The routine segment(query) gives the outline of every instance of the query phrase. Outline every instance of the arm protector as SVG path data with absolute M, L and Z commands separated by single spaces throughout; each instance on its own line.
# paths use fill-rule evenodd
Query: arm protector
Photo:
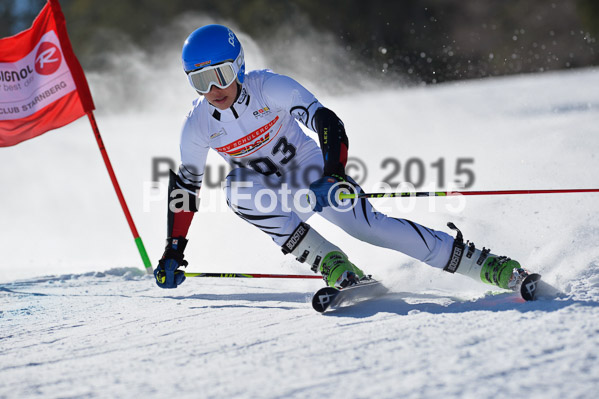
M 313 122 L 319 137 L 320 144 L 324 160 L 324 176 L 337 175 L 345 178 L 345 166 L 347 162 L 348 144 L 348 140 L 343 123 L 334 112 L 325 107 L 321 107 L 315 112 Z
M 186 237 L 194 215 L 198 210 L 198 205 L 197 196 L 190 193 L 198 190 L 197 188 L 187 185 L 171 170 L 169 176 L 167 222 L 167 238 Z

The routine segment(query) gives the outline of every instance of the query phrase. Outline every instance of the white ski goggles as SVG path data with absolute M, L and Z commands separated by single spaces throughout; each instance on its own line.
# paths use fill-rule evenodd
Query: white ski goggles
M 221 64 L 207 67 L 194 71 L 188 73 L 188 78 L 191 85 L 200 93 L 205 94 L 209 92 L 213 86 L 223 89 L 227 87 L 234 82 L 237 76 L 232 62 L 226 62 Z

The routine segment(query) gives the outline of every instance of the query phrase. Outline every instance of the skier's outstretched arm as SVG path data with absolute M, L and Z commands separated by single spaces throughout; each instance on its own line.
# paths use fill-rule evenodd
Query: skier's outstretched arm
M 171 170 L 169 178 L 167 216 L 167 239 L 165 250 L 154 272 L 157 285 L 162 288 L 175 288 L 185 280 L 185 276 L 181 267 L 186 267 L 188 263 L 184 258 L 184 251 L 188 241 L 186 237 L 194 215 L 198 211 L 197 195 L 193 195 L 192 187 L 182 181 L 182 179 Z M 199 189 L 197 191 L 199 195 Z
M 312 183 L 311 188 L 316 197 L 315 211 L 321 211 L 323 207 L 329 206 L 328 192 L 333 184 L 345 181 L 345 166 L 347 162 L 347 157 L 349 144 L 344 125 L 340 118 L 331 110 L 322 105 L 313 94 L 296 81 L 288 76 L 272 74 L 274 75 L 264 82 L 263 94 L 270 104 L 287 110 L 301 123 L 318 134 L 321 149 L 323 154 L 324 168 L 323 177 Z
M 179 268 L 187 266 L 187 262 L 184 258 L 184 251 L 187 244 L 187 234 L 195 213 L 198 211 L 199 193 L 201 186 L 209 147 L 202 139 L 197 121 L 189 115 L 183 126 L 181 138 L 181 164 L 177 175 L 170 170 L 167 204 L 167 224 L 166 245 L 163 255 L 154 271 L 157 285 L 162 288 L 175 288 L 185 280 L 184 272 Z

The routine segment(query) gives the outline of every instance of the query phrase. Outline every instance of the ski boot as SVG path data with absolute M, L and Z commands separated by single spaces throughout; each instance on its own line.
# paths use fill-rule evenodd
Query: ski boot
M 474 280 L 497 286 L 504 289 L 515 291 L 519 289 L 524 279 L 531 273 L 522 267 L 518 262 L 504 256 L 498 256 L 490 253 L 489 249 L 484 248 L 480 250 L 475 247 L 474 243 L 468 242 L 464 243 L 461 231 L 452 223 L 448 223 L 448 227 L 458 232 L 455 240 L 450 259 L 444 270 L 448 272 L 461 274 L 473 278 Z
M 328 286 L 340 289 L 359 283 L 363 279 L 367 279 L 362 271 L 348 260 L 347 255 L 342 252 L 339 248 L 325 239 L 307 224 L 302 222 L 298 226 L 287 241 L 283 244 L 282 249 L 284 254 L 290 253 L 295 256 L 298 261 L 302 263 L 306 262 L 311 265 L 311 269 L 316 273 L 321 273 L 325 282 Z
M 364 273 L 360 269 L 350 262 L 345 254 L 340 251 L 334 251 L 327 254 L 322 261 L 320 267 L 320 271 L 328 285 L 340 289 L 356 284 L 364 278 Z

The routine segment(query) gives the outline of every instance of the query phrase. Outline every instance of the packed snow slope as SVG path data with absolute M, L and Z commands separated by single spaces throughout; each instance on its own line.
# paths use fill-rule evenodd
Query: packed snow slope
M 176 290 L 160 290 L 143 271 L 133 240 L 111 186 L 86 120 L 0 151 L 0 179 L 4 188 L 0 208 L 2 255 L 0 265 L 0 398 L 324 398 L 332 395 L 353 398 L 596 398 L 599 381 L 599 194 L 579 194 L 376 200 L 375 206 L 394 216 L 409 219 L 443 231 L 448 220 L 457 224 L 467 239 L 516 259 L 564 291 L 564 297 L 525 303 L 512 294 L 422 265 L 400 254 L 361 243 L 315 216 L 309 223 L 347 252 L 354 263 L 383 280 L 392 292 L 387 296 L 320 316 L 309 305 L 311 294 L 323 284 L 317 280 L 251 280 L 190 278 Z M 308 80 L 305 84 L 344 120 L 350 138 L 351 172 L 360 177 L 365 190 L 396 189 L 399 182 L 412 181 L 425 190 L 455 188 L 454 179 L 476 190 L 572 188 L 599 188 L 599 70 L 593 69 L 408 88 L 379 88 L 338 95 L 319 91 L 320 85 Z M 179 126 L 193 96 L 182 75 L 154 72 L 163 94 L 122 112 L 99 111 L 96 117 L 134 219 L 153 261 L 160 257 L 164 243 L 166 207 L 165 177 L 152 183 L 153 158 L 178 159 Z M 266 236 L 228 211 L 218 184 L 219 159 L 211 157 L 213 185 L 202 190 L 202 208 L 192 224 L 186 256 L 190 271 L 272 273 L 309 273 L 308 267 L 282 255 Z M 107 77 L 91 77 L 92 92 L 111 110 Z M 379 187 L 382 180 L 393 187 Z

